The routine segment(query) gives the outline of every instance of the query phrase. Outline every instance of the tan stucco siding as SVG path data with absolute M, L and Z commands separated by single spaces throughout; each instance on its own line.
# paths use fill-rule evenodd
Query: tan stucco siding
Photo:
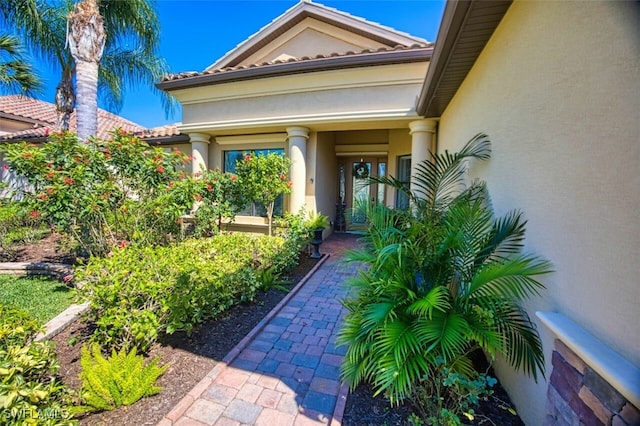
M 343 53 L 350 51 L 360 51 L 366 49 L 376 49 L 387 46 L 375 41 L 311 18 L 307 18 L 243 61 L 240 65 L 248 65 L 272 61 L 282 54 L 290 55 L 297 58 L 305 56 L 327 55 L 334 52 Z
M 317 147 L 316 156 L 317 162 L 315 167 L 314 186 L 316 205 L 316 210 L 328 216 L 333 223 L 335 220 L 335 204 L 338 198 L 337 167 L 338 167 L 335 152 L 335 136 L 333 132 L 319 132 L 317 139 Z
M 23 130 L 30 129 L 34 127 L 33 123 L 26 122 L 17 120 L 13 120 L 5 118 L 0 118 L 0 135 L 17 132 Z
M 232 125 L 234 121 L 251 120 L 286 122 L 286 118 L 297 119 L 303 119 L 308 116 L 310 121 L 330 119 L 329 115 L 334 115 L 342 113 L 352 113 L 371 112 L 395 110 L 410 110 L 416 91 L 416 85 L 378 87 L 374 91 L 370 88 L 356 88 L 329 90 L 299 94 L 279 94 L 255 98 L 236 99 L 218 103 L 206 103 L 185 105 L 183 111 L 183 124 L 193 123 L 228 122 Z
M 522 208 L 527 219 L 527 248 L 553 261 L 556 272 L 543 280 L 548 285 L 543 297 L 530 303 L 530 315 L 536 310 L 550 310 L 563 313 L 636 365 L 640 365 L 640 329 L 638 325 L 640 290 L 640 222 L 638 214 L 640 210 L 640 119 L 640 29 L 637 25 L 639 12 L 632 3 L 515 1 L 441 119 L 439 127 L 439 150 L 456 150 L 477 132 L 486 132 L 492 140 L 493 153 L 490 161 L 471 167 L 472 175 L 487 180 L 496 212 L 501 215 L 514 208 Z M 497 371 L 527 425 L 543 424 L 547 384 L 543 382 L 537 384 L 503 367 Z M 539 324 L 544 343 L 548 374 L 551 370 L 552 335 Z
M 406 129 L 398 129 L 389 131 L 389 143 L 388 166 L 388 176 L 398 177 L 397 173 L 398 157 L 407 155 L 411 155 L 411 136 L 408 128 Z M 386 204 L 391 207 L 395 206 L 397 193 L 389 188 L 387 188 L 386 195 Z
M 253 129 L 295 125 L 310 126 L 331 123 L 353 123 L 359 121 L 399 120 L 415 118 L 415 97 L 421 86 L 427 67 L 427 62 L 369 67 L 336 71 L 328 71 L 243 81 L 179 90 L 173 93 L 183 105 L 182 131 L 209 131 L 221 134 L 242 128 Z

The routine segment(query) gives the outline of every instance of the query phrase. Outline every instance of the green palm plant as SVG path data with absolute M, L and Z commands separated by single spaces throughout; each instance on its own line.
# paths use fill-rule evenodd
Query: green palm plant
M 0 92 L 19 93 L 28 95 L 41 90 L 42 86 L 41 81 L 29 63 L 25 60 L 23 47 L 18 38 L 7 34 L 0 34 Z
M 544 288 L 536 277 L 551 271 L 550 263 L 536 256 L 522 253 L 526 222 L 519 211 L 495 219 L 485 184 L 477 182 L 465 188 L 466 164 L 469 159 L 489 159 L 490 145 L 487 135 L 476 135 L 458 154 L 446 152 L 418 165 L 413 181 L 413 192 L 391 177 L 371 179 L 371 183 L 384 183 L 407 193 L 412 204 L 410 211 L 395 210 L 379 205 L 370 205 L 367 212 L 369 224 L 365 249 L 349 253 L 349 260 L 363 262 L 368 267 L 350 281 L 356 296 L 344 302 L 348 312 L 339 334 L 339 343 L 349 345 L 342 368 L 342 379 L 354 387 L 363 380 L 370 382 L 378 393 L 387 391 L 393 403 L 410 396 L 416 384 L 443 360 L 447 367 L 471 376 L 473 369 L 467 354 L 480 347 L 491 357 L 501 353 L 513 367 L 537 378 L 539 373 L 545 374 L 542 346 L 535 325 L 520 304 Z

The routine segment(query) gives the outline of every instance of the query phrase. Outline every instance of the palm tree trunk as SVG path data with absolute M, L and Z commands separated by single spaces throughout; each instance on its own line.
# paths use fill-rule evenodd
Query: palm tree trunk
M 98 69 L 105 42 L 105 32 L 102 18 L 98 8 L 97 0 L 81 0 L 68 16 L 70 29 L 68 40 L 71 53 L 76 63 L 77 105 L 77 132 L 80 140 L 85 141 L 90 136 L 97 134 L 97 91 Z
M 78 60 L 76 60 L 76 69 L 77 103 L 76 110 L 77 132 L 78 138 L 82 141 L 86 141 L 89 136 L 95 136 L 97 133 L 97 90 L 98 68 L 98 63 Z
M 70 126 L 70 119 L 75 103 L 75 94 L 71 75 L 64 74 L 56 89 L 55 100 L 57 118 L 57 122 L 56 126 L 58 131 L 65 130 L 69 130 Z

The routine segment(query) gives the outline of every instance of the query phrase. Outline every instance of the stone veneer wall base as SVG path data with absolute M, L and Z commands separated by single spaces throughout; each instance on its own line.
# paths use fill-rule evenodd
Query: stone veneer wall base
M 545 426 L 640 426 L 640 411 L 637 405 L 637 398 L 640 385 L 640 371 L 602 343 L 560 314 L 546 313 L 537 313 L 543 321 L 556 335 L 552 357 L 552 370 L 547 395 Z

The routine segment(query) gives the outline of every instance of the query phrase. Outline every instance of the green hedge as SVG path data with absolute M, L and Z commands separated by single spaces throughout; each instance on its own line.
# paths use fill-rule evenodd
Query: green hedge
M 92 258 L 87 265 L 76 270 L 76 279 L 84 285 L 81 293 L 88 297 L 90 304 L 89 319 L 97 325 L 93 339 L 109 349 L 115 349 L 136 347 L 140 351 L 147 351 L 161 333 L 172 333 L 179 330 L 191 331 L 194 326 L 221 313 L 239 302 L 252 300 L 260 289 L 259 272 L 271 268 L 278 273 L 294 264 L 298 254 L 286 240 L 279 237 L 257 236 L 241 233 L 219 235 L 208 239 L 196 239 L 165 247 L 147 247 L 131 246 L 116 250 L 104 258 Z

